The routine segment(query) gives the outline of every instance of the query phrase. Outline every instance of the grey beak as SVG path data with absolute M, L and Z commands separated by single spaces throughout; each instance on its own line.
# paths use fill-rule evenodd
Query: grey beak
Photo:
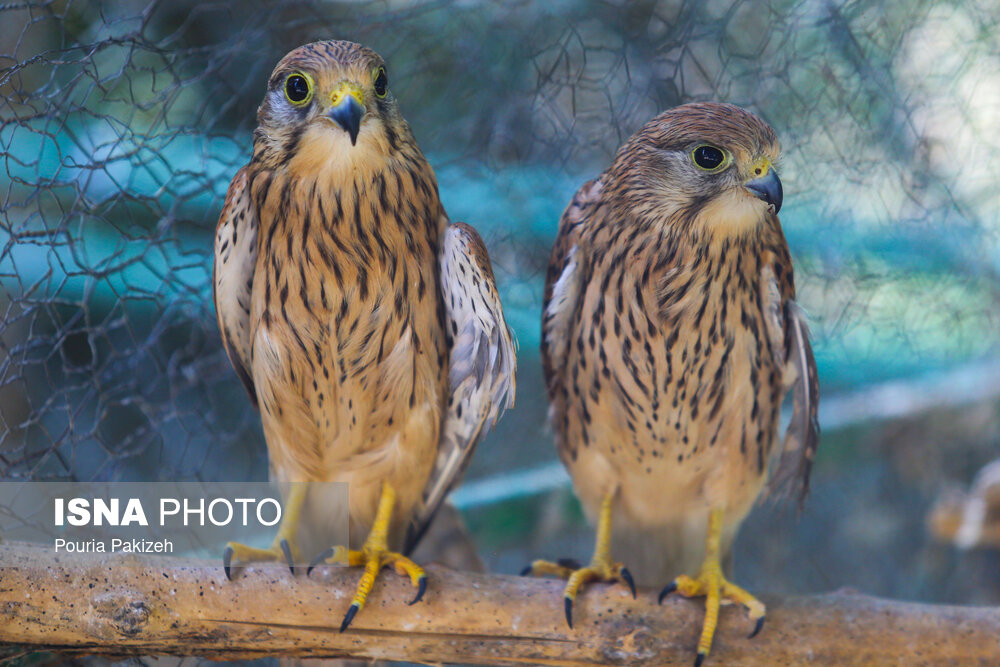
M 758 198 L 773 206 L 776 214 L 782 206 L 783 196 L 782 184 L 775 170 L 771 167 L 766 175 L 749 181 L 745 183 L 745 188 Z
M 327 116 L 348 133 L 351 139 L 352 145 L 356 145 L 356 141 L 360 128 L 362 118 L 366 110 L 352 95 L 345 95 L 343 100 L 338 104 L 330 109 Z

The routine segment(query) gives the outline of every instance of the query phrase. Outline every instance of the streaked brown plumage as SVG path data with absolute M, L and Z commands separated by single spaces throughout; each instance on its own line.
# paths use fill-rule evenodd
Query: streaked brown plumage
M 216 235 L 215 296 L 220 328 L 230 360 L 260 410 L 273 478 L 280 481 L 340 481 L 349 483 L 351 541 L 368 539 L 364 552 L 351 553 L 349 562 L 368 566 L 346 624 L 361 605 L 380 566 L 410 562 L 387 549 L 411 549 L 463 469 L 476 442 L 513 398 L 515 357 L 484 245 L 471 226 L 449 223 L 439 199 L 436 179 L 387 87 L 384 61 L 373 51 L 351 42 L 333 41 L 304 45 L 285 56 L 273 71 L 259 113 L 252 160 L 233 179 Z M 307 531 L 319 531 L 332 510 L 319 497 L 302 500 L 303 531 L 285 530 L 268 553 L 245 551 L 252 558 L 281 558 L 281 538 L 295 551 Z M 416 582 L 422 572 L 406 569 Z
M 732 105 L 705 103 L 682 106 L 655 117 L 624 144 L 608 171 L 581 187 L 562 217 L 547 276 L 542 351 L 559 454 L 571 474 L 577 494 L 591 519 L 609 502 L 610 543 L 622 550 L 637 581 L 649 584 L 695 570 L 706 558 L 706 539 L 714 510 L 717 514 L 718 559 L 727 564 L 736 532 L 770 477 L 773 485 L 794 484 L 804 498 L 818 437 L 816 373 L 803 317 L 795 304 L 792 263 L 777 215 L 782 193 L 773 167 L 779 150 L 775 132 L 752 114 Z M 784 448 L 777 446 L 781 398 L 794 385 L 795 413 Z M 620 566 L 607 569 L 609 553 L 598 554 L 604 578 L 620 578 Z M 698 166 L 695 151 L 706 164 L 722 155 L 715 170 Z M 543 564 L 538 570 L 568 575 L 569 571 Z M 764 610 L 741 598 L 762 621 Z M 712 639 L 699 645 L 701 662 Z M 567 589 L 567 615 L 574 593 Z M 602 579 L 600 571 L 584 577 Z

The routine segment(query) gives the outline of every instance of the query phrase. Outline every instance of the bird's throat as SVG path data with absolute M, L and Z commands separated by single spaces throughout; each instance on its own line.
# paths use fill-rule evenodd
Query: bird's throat
M 695 225 L 710 233 L 714 237 L 744 237 L 757 231 L 763 231 L 769 227 L 774 215 L 764 203 L 740 191 L 732 190 L 721 194 L 705 204 L 695 219 Z
M 317 123 L 309 127 L 304 133 L 292 157 L 286 165 L 291 176 L 308 176 L 331 187 L 341 187 L 351 184 L 358 178 L 370 180 L 371 176 L 385 167 L 388 158 L 387 147 L 375 138 L 373 132 L 367 132 L 363 129 L 356 144 L 352 145 L 349 134 L 330 123 Z

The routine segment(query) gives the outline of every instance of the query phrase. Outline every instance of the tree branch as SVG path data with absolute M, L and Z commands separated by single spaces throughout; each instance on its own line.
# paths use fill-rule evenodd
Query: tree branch
M 0 562 L 17 564 L 0 571 L 0 640 L 7 650 L 51 650 L 75 654 L 132 655 L 167 654 L 233 659 L 274 656 L 382 658 L 419 662 L 500 665 L 544 664 L 548 665 L 691 664 L 704 611 L 701 602 L 670 598 L 658 607 L 654 592 L 645 590 L 634 601 L 623 586 L 593 585 L 576 601 L 574 630 L 567 629 L 562 613 L 561 581 L 467 574 L 430 566 L 430 586 L 423 603 L 407 606 L 413 592 L 407 581 L 388 570 L 380 577 L 366 607 L 345 634 L 337 631 L 358 579 L 357 571 L 340 568 L 293 577 L 283 568 L 247 568 L 228 583 L 218 562 L 96 554 L 58 556 L 46 548 L 21 544 L 1 544 Z M 724 608 L 711 659 L 712 664 L 771 665 L 804 663 L 850 665 L 893 664 L 986 664 L 1000 656 L 1000 613 L 999 609 L 924 605 L 883 600 L 848 592 L 798 598 L 768 599 L 768 621 L 762 633 L 752 640 L 745 639 L 751 628 L 743 609 Z

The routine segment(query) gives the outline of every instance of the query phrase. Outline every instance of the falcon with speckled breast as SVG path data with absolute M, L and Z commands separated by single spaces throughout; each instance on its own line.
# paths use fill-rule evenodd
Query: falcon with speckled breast
M 818 444 L 818 380 L 804 314 L 796 304 L 792 262 L 778 216 L 784 192 L 776 170 L 780 147 L 774 130 L 750 112 L 729 104 L 697 103 L 678 107 L 654 117 L 622 146 L 609 170 L 581 187 L 562 216 L 547 275 L 543 319 L 542 353 L 558 450 L 587 515 L 598 524 L 593 562 L 583 569 L 564 562 L 536 561 L 525 571 L 568 578 L 563 598 L 566 620 L 572 626 L 573 600 L 585 582 L 623 580 L 631 587 L 674 579 L 661 592 L 706 597 L 706 611 L 695 664 L 700 666 L 711 649 L 721 601 L 746 606 L 756 635 L 764 621 L 765 605 L 729 580 L 733 542 L 738 528 L 766 486 L 806 497 L 811 464 Z M 779 435 L 780 408 L 787 392 L 792 392 L 794 412 L 783 442 Z M 628 556 L 628 567 L 612 559 L 612 547 Z
M 348 482 L 350 540 L 364 545 L 358 550 L 328 543 L 312 563 L 343 562 L 365 569 L 340 628 L 345 630 L 366 601 L 381 567 L 390 565 L 411 579 L 420 600 L 428 582 L 422 569 L 407 557 L 467 464 L 476 443 L 515 398 L 515 347 L 504 318 L 487 250 L 472 226 L 449 222 L 439 198 L 436 180 L 389 88 L 386 64 L 376 52 L 345 40 L 307 44 L 289 53 L 275 66 L 259 111 L 251 160 L 233 178 L 217 228 L 215 242 L 214 295 L 219 325 L 228 357 L 260 413 L 273 479 L 280 482 Z M 232 564 L 264 560 L 298 562 L 303 547 L 334 513 L 329 501 L 306 484 L 293 484 L 275 542 L 266 550 L 230 543 L 223 556 L 227 577 Z

